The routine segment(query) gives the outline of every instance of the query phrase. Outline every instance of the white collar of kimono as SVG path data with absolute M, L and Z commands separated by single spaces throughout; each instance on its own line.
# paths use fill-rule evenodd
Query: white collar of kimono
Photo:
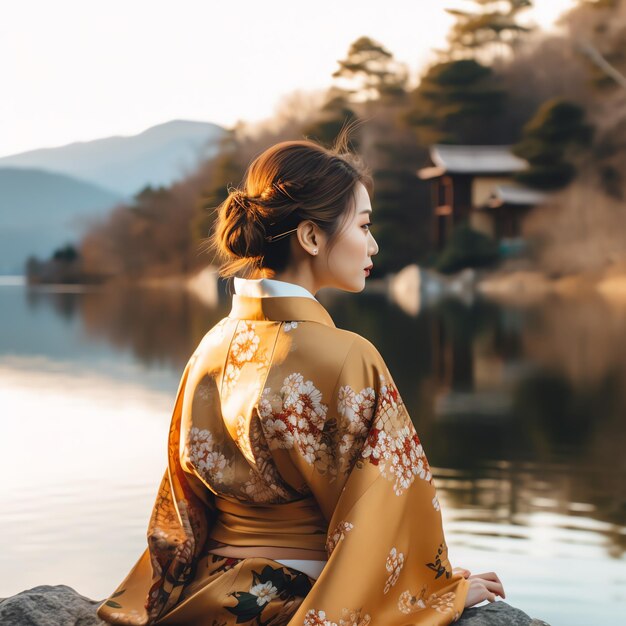
M 236 319 L 289 321 L 306 320 L 315 321 L 335 328 L 334 322 L 328 311 L 324 307 L 308 290 L 293 284 L 282 281 L 275 281 L 271 279 L 245 279 L 239 280 L 235 279 L 235 292 L 232 297 L 232 307 L 228 317 Z M 269 293 L 266 288 L 271 282 L 282 284 L 279 289 L 275 289 Z M 249 286 L 252 293 L 246 292 Z
M 306 297 L 317 300 L 308 290 L 301 286 L 290 282 L 266 278 L 250 279 L 234 277 L 234 288 L 236 294 L 254 297 Z

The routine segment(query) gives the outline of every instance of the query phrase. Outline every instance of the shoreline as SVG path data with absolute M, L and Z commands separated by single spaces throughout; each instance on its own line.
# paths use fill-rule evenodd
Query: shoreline
M 550 277 L 544 272 L 534 269 L 513 269 L 496 271 L 486 274 L 477 282 L 476 289 L 486 297 L 501 302 L 517 303 L 521 304 L 532 303 L 551 297 L 560 297 L 574 299 L 596 297 L 601 297 L 610 304 L 626 308 L 626 263 L 618 263 L 601 270 L 585 271 L 569 274 L 558 277 Z
M 458 289 L 449 286 L 463 284 L 463 289 L 504 304 L 525 305 L 536 303 L 551 297 L 577 298 L 601 297 L 609 303 L 621 307 L 626 307 L 626 262 L 619 262 L 600 270 L 582 271 L 552 278 L 545 272 L 532 267 L 509 267 L 492 270 L 465 270 L 453 275 L 442 275 L 431 270 L 413 265 L 393 274 L 366 280 L 365 292 L 376 294 L 390 294 L 393 283 L 410 267 L 428 276 L 429 281 L 437 283 L 443 295 L 458 295 Z M 181 274 L 162 277 L 149 277 L 132 280 L 118 277 L 99 285 L 84 283 L 45 283 L 29 285 L 25 276 L 12 275 L 0 278 L 0 286 L 15 286 L 24 285 L 28 288 L 72 292 L 119 286 L 181 290 L 187 290 L 208 304 L 213 304 L 218 296 L 217 267 L 208 266 L 192 274 Z M 416 279 L 410 281 L 410 290 L 421 289 Z

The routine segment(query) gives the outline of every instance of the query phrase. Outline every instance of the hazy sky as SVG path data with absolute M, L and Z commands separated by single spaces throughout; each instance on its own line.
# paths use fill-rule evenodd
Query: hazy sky
M 78 0 L 15 0 L 0 4 L 0 156 L 113 135 L 131 135 L 172 119 L 209 121 L 229 126 L 239 119 L 255 121 L 270 117 L 282 95 L 298 89 L 309 90 L 328 86 L 338 58 L 344 58 L 350 43 L 363 34 L 382 42 L 400 61 L 407 63 L 413 74 L 432 58 L 432 49 L 443 45 L 452 20 L 443 7 L 464 6 L 463 0 L 321 0 L 303 2 L 296 0 L 228 0 L 109 0 L 105 4 Z M 545 28 L 575 0 L 535 0 L 536 8 L 528 15 Z

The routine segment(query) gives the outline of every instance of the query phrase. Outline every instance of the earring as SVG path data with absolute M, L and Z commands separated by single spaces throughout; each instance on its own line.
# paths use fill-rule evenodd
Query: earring
M 316 249 L 314 249 L 313 252 L 315 254 L 317 254 L 318 250 Z

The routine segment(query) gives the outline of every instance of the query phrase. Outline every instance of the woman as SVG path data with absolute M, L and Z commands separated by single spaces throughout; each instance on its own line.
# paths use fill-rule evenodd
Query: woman
M 168 462 L 148 528 L 148 547 L 116 591 L 98 609 L 99 617 L 113 624 L 175 624 L 211 626 L 238 624 L 287 624 L 291 626 L 442 625 L 457 621 L 465 608 L 505 593 L 494 572 L 471 576 L 467 570 L 452 569 L 442 528 L 440 507 L 428 461 L 407 410 L 383 358 L 369 340 L 336 326 L 315 295 L 322 286 L 361 292 L 379 248 L 370 231 L 372 180 L 360 161 L 347 150 L 345 133 L 331 151 L 310 141 L 281 142 L 265 151 L 249 166 L 242 189 L 232 189 L 220 209 L 210 244 L 223 258 L 220 276 L 235 276 L 232 311 L 206 334 L 184 368 L 169 431 Z

